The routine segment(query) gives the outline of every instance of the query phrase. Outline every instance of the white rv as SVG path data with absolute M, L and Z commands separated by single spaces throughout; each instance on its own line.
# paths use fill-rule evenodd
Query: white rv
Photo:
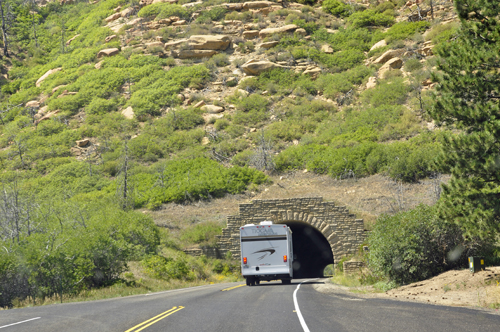
M 290 229 L 287 225 L 279 224 L 273 224 L 272 221 L 263 221 L 258 225 L 250 224 L 240 227 L 241 267 L 242 274 L 248 286 L 258 285 L 261 280 L 277 280 L 281 279 L 283 284 L 290 284 L 293 274 L 293 270 L 292 266 L 293 260 L 292 233 Z

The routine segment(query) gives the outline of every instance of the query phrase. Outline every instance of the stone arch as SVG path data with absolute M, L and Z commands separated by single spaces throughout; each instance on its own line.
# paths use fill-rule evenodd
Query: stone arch
M 325 237 L 329 244 L 335 261 L 339 261 L 343 257 L 354 254 L 361 244 L 365 241 L 366 237 L 362 219 L 357 219 L 344 207 L 338 207 L 332 202 L 324 202 L 322 197 L 277 199 L 263 200 L 254 200 L 250 203 L 243 203 L 239 205 L 239 215 L 227 216 L 227 227 L 222 230 L 222 235 L 218 236 L 219 250 L 220 254 L 225 255 L 229 252 L 236 258 L 240 259 L 239 232 L 239 227 L 252 223 L 256 224 L 265 220 L 270 220 L 276 223 L 297 222 L 305 223 L 316 229 Z

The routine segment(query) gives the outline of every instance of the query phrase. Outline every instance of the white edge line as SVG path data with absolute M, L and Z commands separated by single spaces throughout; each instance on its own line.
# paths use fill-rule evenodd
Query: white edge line
M 0 326 L 0 329 L 7 327 L 8 327 L 19 324 L 35 320 L 42 318 L 40 317 L 35 317 L 37 318 L 33 318 L 26 320 L 14 323 L 8 325 Z
M 203 288 L 210 287 L 218 285 L 223 285 L 221 284 L 211 284 L 209 285 L 205 285 L 193 287 L 186 288 L 182 288 L 171 290 L 163 291 L 152 293 L 145 294 L 145 296 L 150 296 L 159 294 L 163 294 L 167 293 L 183 291 L 188 291 L 195 290 L 199 288 Z
M 311 281 L 312 280 L 308 280 L 301 282 L 297 287 L 293 294 L 293 299 L 295 310 L 299 319 L 301 325 L 304 332 L 310 332 L 310 331 L 302 315 L 298 304 L 297 297 L 297 293 L 302 283 Z

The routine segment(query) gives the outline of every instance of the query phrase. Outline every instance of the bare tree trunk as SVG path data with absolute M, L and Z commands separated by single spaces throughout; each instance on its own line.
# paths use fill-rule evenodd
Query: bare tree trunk
M 34 35 L 35 45 L 37 49 L 39 47 L 37 37 L 36 30 L 35 15 L 36 14 L 32 13 L 32 24 Z
M 3 52 L 6 57 L 9 57 L 8 49 L 7 32 L 7 28 L 5 15 L 4 10 L 4 0 L 0 0 L 0 10 L 1 20 L 2 18 L 1 26 L 3 42 Z

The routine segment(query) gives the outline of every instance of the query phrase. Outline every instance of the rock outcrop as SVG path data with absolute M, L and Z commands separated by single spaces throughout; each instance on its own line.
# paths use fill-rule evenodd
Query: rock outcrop
M 36 81 L 36 86 L 39 87 L 40 87 L 41 83 L 49 76 L 63 69 L 61 68 L 55 68 L 50 70 L 49 70 Z
M 259 60 L 252 59 L 247 62 L 241 66 L 241 68 L 246 74 L 251 75 L 257 76 L 263 72 L 269 70 L 276 68 L 283 68 L 282 66 L 272 62 L 266 60 L 262 61 L 257 61 Z

